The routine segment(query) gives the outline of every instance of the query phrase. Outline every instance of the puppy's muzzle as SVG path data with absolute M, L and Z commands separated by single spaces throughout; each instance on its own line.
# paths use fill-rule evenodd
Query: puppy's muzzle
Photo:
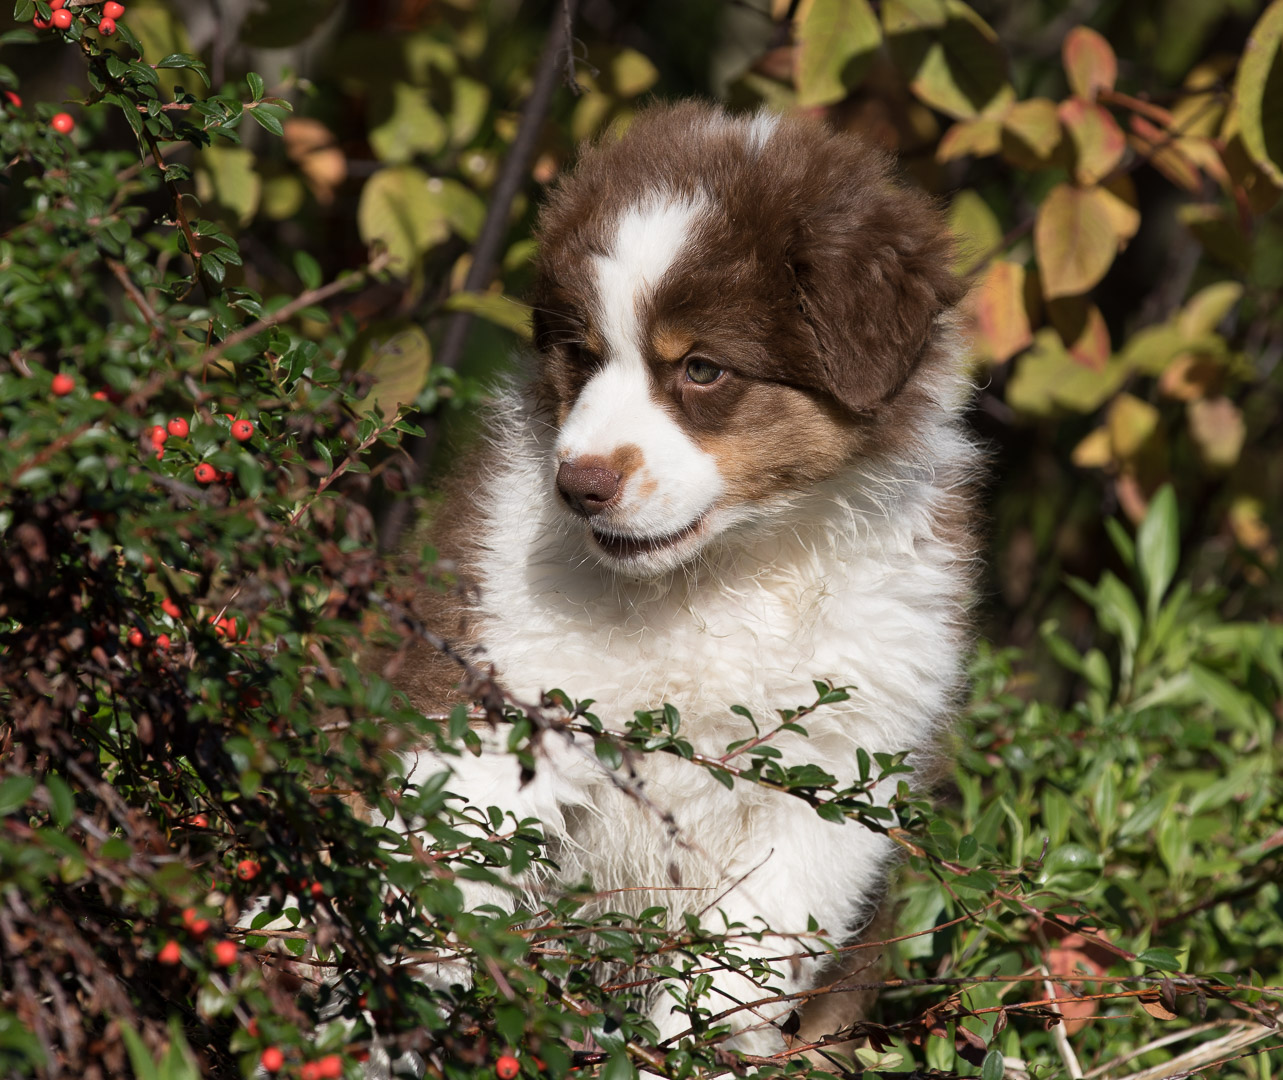
M 586 518 L 594 516 L 605 510 L 618 497 L 622 483 L 622 474 L 611 469 L 599 465 L 568 461 L 560 465 L 557 475 L 557 488 L 562 498 L 574 512 Z

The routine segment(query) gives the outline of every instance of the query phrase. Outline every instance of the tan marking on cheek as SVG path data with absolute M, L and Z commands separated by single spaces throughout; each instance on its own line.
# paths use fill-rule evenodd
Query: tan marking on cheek
M 627 484 L 632 478 L 644 465 L 644 454 L 641 448 L 635 444 L 623 444 L 612 451 L 607 460 L 609 467 L 621 475 L 621 484 Z
M 860 434 L 854 423 L 816 397 L 792 387 L 765 383 L 754 386 L 737 408 L 734 416 L 723 430 L 693 436 L 700 447 L 715 458 L 729 499 L 735 502 L 756 501 L 777 493 L 813 484 L 832 475 L 852 459 L 860 444 Z
M 637 494 L 640 499 L 648 499 L 655 494 L 659 486 L 658 481 L 653 478 L 648 472 L 642 472 L 638 478 L 637 487 Z
M 677 361 L 687 354 L 694 344 L 694 339 L 689 335 L 664 327 L 658 327 L 652 335 L 652 346 L 656 354 L 661 358 L 668 361 Z

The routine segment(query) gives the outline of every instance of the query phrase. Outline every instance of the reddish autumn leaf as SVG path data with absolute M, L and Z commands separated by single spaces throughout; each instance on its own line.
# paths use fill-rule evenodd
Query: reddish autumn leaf
M 1075 175 L 1079 182 L 1085 184 L 1098 183 L 1110 174 L 1120 163 L 1126 150 L 1126 136 L 1111 113 L 1101 105 L 1075 97 L 1062 102 L 1057 109 L 1059 118 L 1068 132 L 1073 146 Z
M 1100 187 L 1083 187 L 1062 183 L 1052 189 L 1038 210 L 1034 231 L 1034 241 L 1044 294 L 1048 299 L 1085 293 L 1100 281 L 1109 269 L 1119 247 L 1120 239 L 1109 204 L 1109 195 Z
M 1131 142 L 1134 148 L 1171 182 L 1192 193 L 1198 193 L 1202 187 L 1202 180 L 1198 166 L 1184 150 L 1179 139 L 1174 139 L 1171 134 L 1142 116 L 1133 115 L 1130 120 L 1132 131 Z
M 1113 49 L 1101 34 L 1085 26 L 1078 26 L 1069 31 L 1062 46 L 1062 57 L 1068 81 L 1074 94 L 1088 100 L 1094 100 L 1101 89 L 1113 89 L 1117 76 L 1117 60 Z
M 1033 343 L 1033 335 L 1025 305 L 1025 268 L 1019 264 L 1005 260 L 996 260 L 991 264 L 974 294 L 972 304 L 974 315 L 977 351 L 994 362 L 1003 363 Z

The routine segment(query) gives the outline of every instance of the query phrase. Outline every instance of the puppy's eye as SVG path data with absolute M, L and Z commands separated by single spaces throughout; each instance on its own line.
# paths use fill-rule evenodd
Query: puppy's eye
M 685 372 L 687 380 L 700 385 L 711 385 L 723 376 L 724 371 L 710 360 L 700 357 L 693 357 L 688 359 Z

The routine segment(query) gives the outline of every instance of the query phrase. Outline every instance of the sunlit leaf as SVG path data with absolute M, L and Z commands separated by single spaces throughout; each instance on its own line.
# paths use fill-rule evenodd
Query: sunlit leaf
M 1049 319 L 1060 335 L 1071 356 L 1079 363 L 1094 370 L 1102 370 L 1110 357 L 1111 345 L 1109 332 L 1100 308 L 1085 297 L 1061 297 L 1047 302 L 1047 313 Z
M 616 93 L 625 98 L 636 97 L 652 87 L 659 77 L 659 71 L 648 57 L 635 49 L 623 48 L 610 61 L 611 84 Z
M 252 219 L 258 208 L 262 191 L 262 179 L 255 167 L 255 155 L 244 147 L 215 144 L 204 149 L 198 157 L 197 192 L 203 203 L 218 203 L 235 213 L 238 224 L 244 225 Z
M 378 241 L 385 245 L 391 256 L 390 268 L 395 272 L 407 273 L 417 261 L 420 255 L 449 236 L 449 225 L 440 207 L 430 201 L 428 191 L 429 177 L 419 169 L 408 166 L 396 166 L 380 170 L 369 179 L 362 191 L 358 208 L 358 224 L 362 240 L 368 244 Z
M 997 153 L 1001 146 L 1002 138 L 1002 123 L 999 119 L 983 118 L 971 120 L 959 120 L 947 130 L 937 146 L 936 159 L 943 163 L 967 156 L 984 157 Z
M 957 268 L 960 273 L 967 273 L 998 247 L 1003 235 L 1002 228 L 996 216 L 982 197 L 972 188 L 957 192 L 950 204 L 948 219 L 950 230 L 957 240 L 959 255 Z
M 445 145 L 448 134 L 446 122 L 428 102 L 427 90 L 396 81 L 391 87 L 391 100 L 384 104 L 385 118 L 370 130 L 368 138 L 371 147 L 380 160 L 392 163 L 406 163 L 419 154 L 434 154 Z
M 1062 140 L 1061 126 L 1055 103 L 1045 98 L 1032 98 L 1013 105 L 1005 113 L 1002 119 L 1002 148 L 1005 157 L 1019 168 L 1033 169 L 1045 167 L 1051 160 Z
M 528 306 L 502 294 L 465 292 L 451 294 L 444 306 L 449 310 L 468 311 L 528 339 L 531 335 L 531 313 Z
M 933 33 L 907 32 L 888 36 L 888 45 L 895 62 L 907 75 L 914 94 L 926 104 L 958 119 L 997 115 L 1015 99 L 1006 75 L 1007 61 L 996 35 L 984 20 L 960 0 L 945 0 L 947 18 L 944 27 Z
M 1094 184 L 1104 180 L 1120 163 L 1126 150 L 1126 135 L 1109 111 L 1096 103 L 1075 97 L 1063 101 L 1058 108 L 1059 116 L 1070 136 L 1074 151 L 1074 169 L 1077 180 L 1083 184 Z
M 1204 461 L 1215 469 L 1227 469 L 1238 463 L 1246 437 L 1246 428 L 1242 410 L 1225 396 L 1192 401 L 1187 408 L 1190 432 Z
M 881 43 L 882 37 L 877 18 L 867 0 L 812 0 L 801 16 L 797 32 L 797 75 L 798 103 L 803 106 L 830 104 L 840 100 L 862 80 Z
M 1137 565 L 1145 595 L 1148 615 L 1153 619 L 1174 575 L 1179 561 L 1179 519 L 1174 489 L 1169 484 L 1163 486 L 1152 499 L 1147 512 L 1137 531 Z
M 1076 26 L 1069 31 L 1062 44 L 1062 58 L 1067 78 L 1073 93 L 1089 101 L 1094 100 L 1101 89 L 1112 89 L 1117 79 L 1117 60 L 1112 48 L 1102 35 L 1086 26 Z
M 1283 110 L 1278 106 L 1283 96 L 1283 0 L 1274 0 L 1254 27 L 1246 44 L 1235 84 L 1234 107 L 1245 147 L 1255 163 L 1276 186 L 1283 186 Z
M 1005 362 L 1032 343 L 1033 336 L 1025 305 L 1025 268 L 1020 264 L 1006 260 L 995 260 L 989 267 L 976 290 L 973 302 L 976 326 L 976 343 L 978 351 L 994 362 Z
M 1101 187 L 1083 187 L 1062 183 L 1052 189 L 1039 207 L 1034 230 L 1034 240 L 1044 293 L 1049 298 L 1078 295 L 1089 290 L 1101 280 L 1112 264 L 1119 245 L 1119 237 L 1108 204 L 1109 196 Z

